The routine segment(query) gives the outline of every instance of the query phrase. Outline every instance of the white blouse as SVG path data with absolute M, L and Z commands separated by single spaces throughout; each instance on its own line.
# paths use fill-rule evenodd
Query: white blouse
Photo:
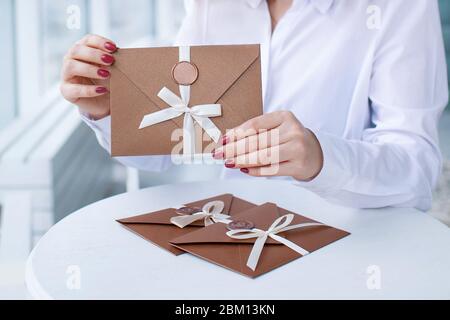
M 270 14 L 265 0 L 186 0 L 187 15 L 177 38 L 178 45 L 261 43 L 264 113 L 280 110 L 291 110 L 300 121 L 317 135 L 324 154 L 324 166 L 319 176 L 310 182 L 291 181 L 328 199 L 348 206 L 368 208 L 391 206 L 406 206 L 426 210 L 430 208 L 433 188 L 440 172 L 441 164 L 437 128 L 439 118 L 448 101 L 448 88 L 444 49 L 437 0 L 295 0 L 291 8 L 282 18 L 272 35 Z M 126 165 L 152 171 L 160 170 L 170 162 L 167 157 L 123 157 L 117 159 Z M 105 149 L 110 150 L 110 117 L 95 121 L 82 118 L 95 131 L 100 143 Z M 250 178 L 236 170 L 224 169 L 227 177 Z

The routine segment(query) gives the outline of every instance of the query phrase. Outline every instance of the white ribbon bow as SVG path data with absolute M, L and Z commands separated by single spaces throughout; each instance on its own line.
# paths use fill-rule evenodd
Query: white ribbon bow
M 255 271 L 260 256 L 268 237 L 269 237 L 287 246 L 291 249 L 299 253 L 304 256 L 310 253 L 307 250 L 288 240 L 276 234 L 294 229 L 312 226 L 325 226 L 320 223 L 305 223 L 293 225 L 290 225 L 294 218 L 294 214 L 287 214 L 276 219 L 268 230 L 264 231 L 256 228 L 249 230 L 242 229 L 229 231 L 226 234 L 230 237 L 236 239 L 246 239 L 257 238 L 247 261 L 247 266 L 254 271 Z
M 224 214 L 220 213 L 224 210 L 224 201 L 212 201 L 207 203 L 203 206 L 202 211 L 191 215 L 183 215 L 171 218 L 170 222 L 176 225 L 181 228 L 183 228 L 188 225 L 196 221 L 204 219 L 204 225 L 207 226 L 218 222 L 225 223 L 230 223 L 229 215 Z
M 176 118 L 184 114 L 183 137 L 183 151 L 184 155 L 190 155 L 195 154 L 196 148 L 194 120 L 199 124 L 212 139 L 216 144 L 221 136 L 221 132 L 211 120 L 210 117 L 216 117 L 222 115 L 220 104 L 206 104 L 189 107 L 190 97 L 190 85 L 180 85 L 179 87 L 181 98 L 164 86 L 160 91 L 157 96 L 171 107 L 144 116 L 139 127 L 141 129 L 166 121 Z M 179 61 L 190 61 L 190 47 L 179 47 Z

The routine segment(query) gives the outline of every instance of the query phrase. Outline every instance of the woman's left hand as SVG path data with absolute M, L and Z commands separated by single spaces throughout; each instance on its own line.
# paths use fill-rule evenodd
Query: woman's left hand
M 223 146 L 214 150 L 213 155 L 215 159 L 226 159 L 225 164 L 227 168 L 241 169 L 243 173 L 253 176 L 290 176 L 301 181 L 309 181 L 316 177 L 323 168 L 323 155 L 321 146 L 315 135 L 298 121 L 292 112 L 286 111 L 278 111 L 254 118 L 231 130 L 222 138 Z

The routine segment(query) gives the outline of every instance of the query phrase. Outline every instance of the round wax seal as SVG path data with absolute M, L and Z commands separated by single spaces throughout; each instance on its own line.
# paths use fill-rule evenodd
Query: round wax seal
M 182 207 L 178 209 L 175 211 L 179 214 L 184 215 L 191 215 L 202 211 L 202 209 L 197 207 Z
M 179 85 L 191 85 L 197 80 L 198 76 L 198 68 L 193 63 L 186 61 L 182 61 L 180 62 L 179 62 L 173 67 L 172 72 L 172 76 L 175 82 Z
M 255 226 L 252 222 L 243 220 L 235 220 L 237 221 L 233 221 L 228 224 L 227 227 L 230 230 L 250 230 L 254 228 Z

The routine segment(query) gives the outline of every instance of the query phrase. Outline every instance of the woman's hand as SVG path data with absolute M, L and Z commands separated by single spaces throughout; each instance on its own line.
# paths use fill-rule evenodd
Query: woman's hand
M 62 82 L 60 88 L 61 92 L 65 99 L 79 107 L 81 111 L 87 114 L 94 119 L 100 119 L 110 114 L 109 99 L 109 79 L 110 75 L 109 68 L 115 61 L 113 55 L 117 50 L 116 44 L 110 40 L 97 35 L 87 35 L 71 47 L 65 56 L 63 61 L 62 76 Z
M 250 120 L 227 133 L 223 138 L 222 142 L 224 146 L 213 151 L 214 159 L 226 159 L 225 164 L 226 168 L 240 168 L 243 173 L 253 176 L 290 176 L 298 180 L 305 181 L 311 180 L 319 174 L 323 166 L 323 156 L 321 146 L 315 135 L 308 129 L 303 126 L 291 112 L 285 111 L 280 111 L 260 116 Z

